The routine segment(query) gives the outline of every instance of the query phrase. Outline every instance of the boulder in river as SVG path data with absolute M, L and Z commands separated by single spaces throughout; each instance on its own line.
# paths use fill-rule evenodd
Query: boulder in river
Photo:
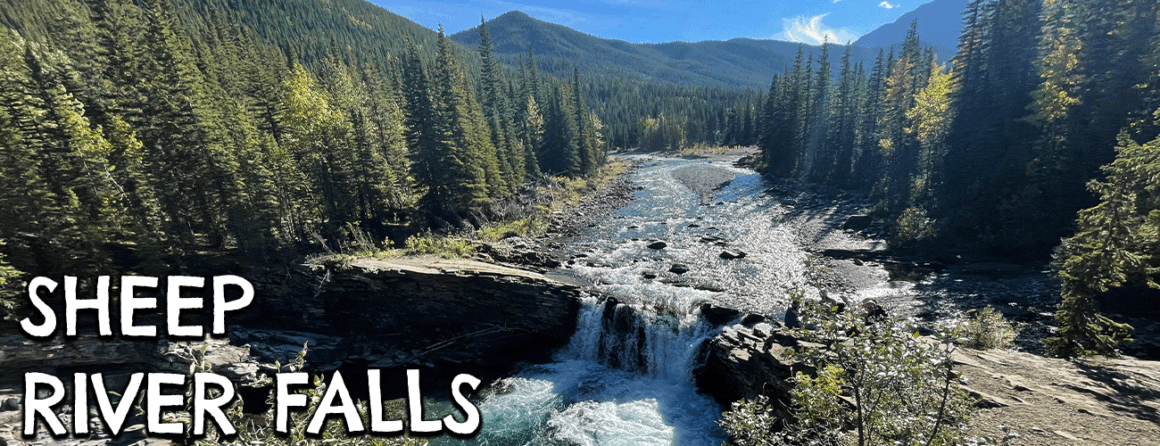
M 722 325 L 739 317 L 741 313 L 737 310 L 717 306 L 711 303 L 705 303 L 700 308 L 701 315 L 709 322 L 715 325 Z
M 873 225 L 875 219 L 870 215 L 855 215 L 847 218 L 847 220 L 842 224 L 841 228 L 856 231 L 861 231 L 866 229 Z
M 726 241 L 724 239 L 718 236 L 708 235 L 700 237 L 699 241 L 703 243 L 714 243 Z
M 647 245 L 647 248 L 657 250 L 663 249 L 667 247 L 668 246 L 666 242 L 662 241 L 656 241 Z
M 719 257 L 726 260 L 739 259 L 746 257 L 747 253 L 743 251 L 735 249 L 726 249 L 719 254 Z
M 686 265 L 677 263 L 672 265 L 668 271 L 678 275 L 682 275 L 686 273 L 691 269 Z

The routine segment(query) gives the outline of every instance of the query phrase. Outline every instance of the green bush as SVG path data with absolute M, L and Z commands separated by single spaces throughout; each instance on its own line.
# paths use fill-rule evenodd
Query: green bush
M 544 233 L 547 229 L 547 224 L 541 220 L 538 216 L 533 216 L 515 220 L 507 223 L 490 225 L 481 228 L 477 233 L 479 238 L 486 241 L 497 241 L 516 236 L 532 236 Z
M 755 399 L 732 402 L 731 410 L 723 414 L 723 419 L 718 422 L 730 437 L 733 445 L 742 446 L 761 446 L 778 444 L 772 441 L 772 435 L 780 426 L 781 420 L 775 416 L 768 397 L 759 394 Z
M 911 206 L 905 209 L 901 215 L 896 219 L 893 232 L 891 237 L 890 244 L 896 247 L 903 247 L 911 245 L 917 242 L 932 238 L 935 234 L 935 221 L 929 218 L 924 208 Z
M 1014 339 L 1018 336 L 1018 331 L 997 311 L 992 306 L 988 306 L 979 311 L 971 310 L 974 314 L 962 326 L 959 339 L 959 344 L 969 348 L 981 350 L 1012 348 Z
M 446 236 L 444 237 L 435 236 L 428 230 L 424 235 L 413 235 L 406 240 L 404 244 L 408 254 L 415 255 L 436 255 L 447 258 L 463 258 L 470 257 L 474 252 L 474 248 L 470 242 L 462 238 Z

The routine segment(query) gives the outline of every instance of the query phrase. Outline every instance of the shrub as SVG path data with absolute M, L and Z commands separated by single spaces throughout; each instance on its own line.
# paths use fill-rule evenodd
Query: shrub
M 917 242 L 931 238 L 935 235 L 935 221 L 929 218 L 924 208 L 911 206 L 905 209 L 901 215 L 896 219 L 892 236 L 890 241 L 892 246 L 901 247 L 908 246 Z
M 791 419 L 776 419 L 765 399 L 736 403 L 720 422 L 727 432 L 742 445 L 869 445 L 892 444 L 919 445 L 946 445 L 955 443 L 957 427 L 966 421 L 969 406 L 963 393 L 952 385 L 956 378 L 950 356 L 954 348 L 946 336 L 936 342 L 918 336 L 914 328 L 898 320 L 889 320 L 867 325 L 861 316 L 848 312 L 836 314 L 818 305 L 810 305 L 804 313 L 803 325 L 811 329 L 800 331 L 805 339 L 827 347 L 823 348 L 796 349 L 791 356 L 818 371 L 815 377 L 799 373 L 795 378 L 790 404 Z
M 775 416 L 768 397 L 759 394 L 755 399 L 732 402 L 731 410 L 723 414 L 723 418 L 719 423 L 737 446 L 757 446 L 774 445 L 771 435 L 778 428 L 781 421 Z
M 1012 348 L 1014 339 L 1018 336 L 1018 332 L 1003 316 L 990 305 L 978 311 L 970 310 L 974 313 L 962 327 L 958 343 L 966 347 L 981 350 Z
M 428 230 L 424 235 L 413 235 L 405 241 L 405 247 L 409 254 L 416 255 L 436 255 L 447 258 L 462 258 L 469 257 L 474 253 L 474 248 L 470 242 L 461 238 L 453 237 L 439 237 L 435 236 Z
M 483 240 L 492 242 L 515 236 L 532 236 L 541 234 L 547 230 L 547 224 L 542 221 L 538 216 L 534 216 L 515 220 L 504 224 L 499 224 L 489 225 L 482 228 L 477 232 L 478 237 Z

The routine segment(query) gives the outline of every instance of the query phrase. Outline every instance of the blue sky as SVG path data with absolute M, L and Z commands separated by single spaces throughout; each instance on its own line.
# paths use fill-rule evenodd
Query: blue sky
M 567 26 L 599 37 L 623 40 L 636 43 L 654 43 L 678 41 L 726 40 L 737 37 L 783 40 L 816 43 L 827 37 L 834 43 L 852 41 L 930 0 L 809 0 L 787 1 L 736 1 L 702 2 L 682 0 L 586 0 L 571 2 L 531 0 L 447 0 L 429 1 L 407 0 L 370 0 L 374 3 L 432 29 L 441 23 L 450 34 L 478 25 L 480 14 L 490 19 L 510 10 L 520 10 L 538 19 Z

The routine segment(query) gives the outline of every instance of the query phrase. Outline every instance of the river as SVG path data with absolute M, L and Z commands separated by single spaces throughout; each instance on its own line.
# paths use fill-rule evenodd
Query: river
M 780 190 L 752 170 L 732 166 L 732 159 L 670 159 L 641 157 L 642 165 L 633 175 L 634 183 L 643 187 L 631 202 L 572 240 L 567 247 L 573 259 L 549 275 L 586 284 L 598 297 L 585 302 L 571 343 L 555 353 L 552 363 L 528 366 L 491 384 L 479 396 L 484 426 L 478 436 L 469 440 L 438 438 L 433 444 L 518 445 L 717 445 L 727 439 L 716 422 L 723 408 L 707 396 L 697 393 L 692 380 L 700 345 L 720 332 L 700 315 L 701 304 L 710 303 L 773 317 L 780 317 L 794 288 L 815 299 L 819 286 L 831 289 L 830 295 L 855 302 L 862 299 L 897 300 L 916 293 L 914 282 L 894 281 L 882 266 L 820 260 L 809 252 L 824 249 L 877 249 L 884 243 L 836 229 L 845 218 L 868 205 L 859 201 L 844 202 L 805 192 Z M 720 254 L 726 249 L 744 251 L 744 258 L 724 259 Z M 675 264 L 687 267 L 687 274 L 670 273 Z

